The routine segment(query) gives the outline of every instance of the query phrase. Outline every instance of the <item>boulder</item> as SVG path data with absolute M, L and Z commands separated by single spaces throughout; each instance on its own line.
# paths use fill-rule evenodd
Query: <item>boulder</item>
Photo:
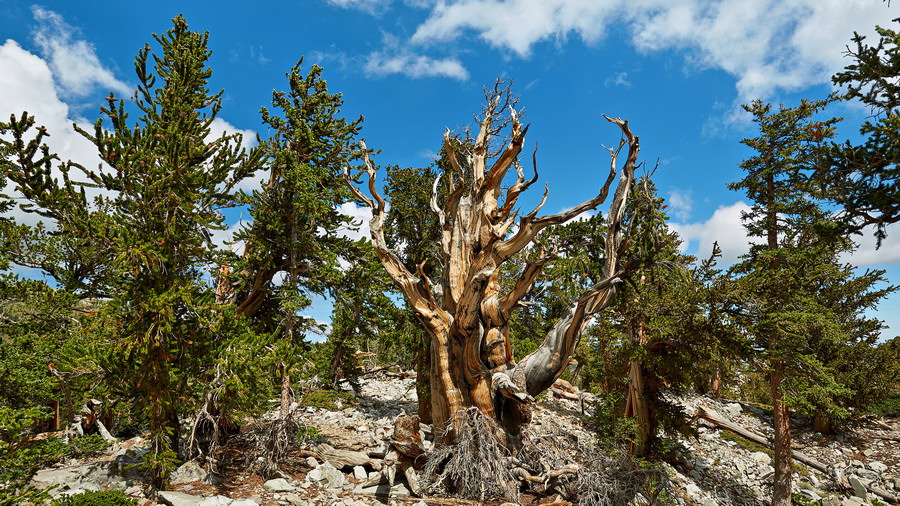
M 39 488 L 46 488 L 55 486 L 54 492 L 61 492 L 70 489 L 78 489 L 77 485 L 80 481 L 81 475 L 73 468 L 61 468 L 57 469 L 44 469 L 37 472 L 32 479 L 31 484 Z
M 217 496 L 208 497 L 204 498 L 199 502 L 197 506 L 230 506 L 234 504 L 233 500 L 229 498 L 224 496 L 216 495 Z
M 169 506 L 197 506 L 206 498 L 199 496 L 195 496 L 181 492 L 169 491 L 160 491 L 158 494 L 158 499 L 160 503 Z
M 382 484 L 368 487 L 358 486 L 352 491 L 356 494 L 362 494 L 373 495 L 381 497 L 392 497 L 409 496 L 410 492 L 403 483 L 396 482 L 393 487 L 389 486 L 386 482 Z
M 309 503 L 298 495 L 293 493 L 288 493 L 283 496 L 283 500 L 286 501 L 293 506 L 307 506 Z
M 337 449 L 328 444 L 322 443 L 315 447 L 315 451 L 321 460 L 329 462 L 336 468 L 351 467 L 359 465 L 367 465 L 371 463 L 371 458 L 367 455 L 361 452 L 348 450 Z
M 867 464 L 867 467 L 871 470 L 879 474 L 885 472 L 888 468 L 888 466 L 881 462 L 877 461 L 872 461 Z
M 685 491 L 688 497 L 698 502 L 702 497 L 702 493 L 700 488 L 696 484 L 692 483 L 688 483 L 685 487 Z
M 208 476 L 208 472 L 195 460 L 187 462 L 173 472 L 171 482 L 174 485 L 195 482 L 205 482 Z
M 86 491 L 105 490 L 125 490 L 128 486 L 127 479 L 135 480 L 139 476 L 135 470 L 123 469 L 119 462 L 111 461 L 101 461 L 66 467 L 38 471 L 32 479 L 31 484 L 38 488 L 46 488 L 54 486 L 53 494 L 58 495 L 67 490 L 82 490 Z
M 345 478 L 342 472 L 338 471 L 335 467 L 328 462 L 324 462 L 318 469 L 320 471 L 323 483 L 326 489 L 331 490 L 339 490 L 345 485 Z
M 855 475 L 859 476 L 861 478 L 868 480 L 874 480 L 878 478 L 878 474 L 875 472 L 868 469 L 862 468 L 858 468 L 853 471 Z
M 759 464 L 766 465 L 771 465 L 771 457 L 767 454 L 763 452 L 754 452 L 751 456 L 752 459 Z
M 263 485 L 264 489 L 270 492 L 292 492 L 296 491 L 296 487 L 289 482 L 283 478 L 278 478 L 266 481 Z
M 867 501 L 868 496 L 866 487 L 862 483 L 856 476 L 848 476 L 848 481 L 852 488 L 855 496 L 860 498 Z
M 742 411 L 742 406 L 738 403 L 730 403 L 724 405 L 723 410 L 727 413 L 732 417 L 736 417 L 741 415 Z

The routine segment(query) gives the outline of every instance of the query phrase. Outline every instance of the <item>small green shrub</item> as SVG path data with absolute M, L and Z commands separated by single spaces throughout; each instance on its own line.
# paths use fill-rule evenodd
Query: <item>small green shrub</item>
M 81 437 L 72 439 L 69 444 L 67 454 L 74 458 L 79 458 L 96 454 L 104 450 L 110 446 L 110 442 L 106 441 L 100 434 L 90 434 Z
M 319 432 L 317 428 L 313 426 L 301 426 L 297 428 L 296 437 L 296 441 L 301 444 L 317 440 L 322 438 L 322 436 Z
M 92 491 L 66 497 L 55 500 L 52 504 L 55 506 L 133 506 L 137 504 L 136 499 L 129 497 L 122 491 Z
M 792 493 L 792 504 L 799 506 L 818 506 L 819 502 L 800 493 Z
M 872 405 L 866 409 L 866 413 L 882 416 L 900 416 L 900 394 L 898 394 L 884 399 Z
M 352 394 L 344 391 L 336 390 L 310 390 L 305 393 L 300 401 L 300 407 L 313 407 L 333 411 L 340 410 L 355 403 L 355 399 Z
M 636 420 L 630 417 L 626 417 L 621 414 L 623 401 L 622 396 L 617 394 L 608 394 L 600 397 L 600 401 L 596 405 L 593 413 L 585 419 L 586 424 L 595 432 L 600 448 L 611 450 L 623 450 L 636 439 L 638 427 Z

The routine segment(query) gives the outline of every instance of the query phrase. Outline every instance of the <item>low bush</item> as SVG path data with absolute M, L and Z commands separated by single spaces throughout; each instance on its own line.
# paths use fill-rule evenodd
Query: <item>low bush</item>
M 336 390 L 308 390 L 301 398 L 299 403 L 300 407 L 312 407 L 332 411 L 337 411 L 349 406 L 355 404 L 355 399 L 352 394 L 344 391 Z
M 133 506 L 137 504 L 136 499 L 127 496 L 121 491 L 92 491 L 65 497 L 55 500 L 52 504 L 55 506 Z

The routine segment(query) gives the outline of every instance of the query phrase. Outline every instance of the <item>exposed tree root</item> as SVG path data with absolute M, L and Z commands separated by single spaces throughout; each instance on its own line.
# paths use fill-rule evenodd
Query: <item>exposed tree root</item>
M 627 504 L 639 493 L 652 502 L 655 494 L 666 488 L 666 476 L 662 471 L 643 468 L 626 455 L 611 457 L 597 447 L 592 440 L 581 440 L 555 426 L 540 426 L 531 429 L 523 436 L 521 449 L 513 456 L 497 436 L 498 424 L 475 408 L 456 413 L 450 421 L 457 429 L 458 439 L 455 445 L 438 445 L 430 454 L 424 470 L 425 479 L 428 484 L 424 489 L 426 493 L 436 491 L 465 499 L 484 501 L 490 499 L 517 500 L 520 490 L 527 489 L 543 495 L 559 497 L 575 501 L 581 505 L 616 505 Z
M 251 440 L 260 456 L 254 463 L 254 470 L 262 476 L 269 478 L 279 475 L 281 464 L 287 455 L 290 446 L 296 442 L 298 433 L 302 427 L 292 416 L 287 418 L 281 418 L 255 426 L 250 433 L 254 436 Z
M 424 491 L 439 490 L 466 499 L 483 501 L 487 499 L 498 498 L 516 500 L 518 496 L 519 480 L 513 473 L 513 466 L 510 461 L 510 452 L 501 444 L 496 435 L 499 426 L 475 407 L 455 413 L 448 422 L 448 426 L 457 427 L 457 442 L 452 445 L 437 445 L 429 456 L 424 471 L 430 484 Z

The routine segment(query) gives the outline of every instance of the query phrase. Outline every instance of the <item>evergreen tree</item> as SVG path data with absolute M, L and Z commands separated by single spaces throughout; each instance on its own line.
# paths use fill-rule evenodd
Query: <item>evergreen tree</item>
M 54 157 L 45 148 L 35 164 L 34 148 L 19 141 L 29 126 L 27 121 L 14 125 L 20 162 L 12 178 L 37 212 L 55 219 L 58 233 L 91 239 L 105 268 L 88 273 L 84 282 L 98 287 L 93 290 L 109 297 L 94 328 L 109 335 L 107 370 L 113 370 L 121 388 L 135 396 L 146 411 L 151 433 L 151 450 L 145 459 L 157 485 L 162 487 L 179 454 L 179 418 L 185 409 L 190 379 L 200 377 L 200 369 L 221 336 L 216 334 L 212 292 L 202 278 L 213 259 L 215 248 L 210 239 L 211 230 L 224 228 L 221 208 L 233 204 L 233 185 L 260 167 L 262 153 L 254 149 L 249 154 L 240 149 L 240 136 L 225 136 L 208 142 L 210 126 L 221 109 L 221 92 L 212 95 L 206 88 L 210 78 L 208 34 L 189 30 L 186 20 L 179 15 L 165 34 L 153 36 L 162 51 L 153 55 L 149 44 L 140 50 L 134 63 L 139 83 L 133 105 L 141 112 L 137 123 L 129 127 L 125 101 L 110 94 L 101 112 L 109 124 L 98 118 L 93 133 L 77 130 L 95 144 L 107 169 L 89 170 L 70 162 L 62 165 L 63 184 L 54 179 L 49 166 Z M 67 175 L 73 166 L 82 170 L 89 182 L 75 183 Z M 99 187 L 100 194 L 90 203 L 84 188 Z
M 648 175 L 636 182 L 634 194 L 626 210 L 626 224 L 631 230 L 631 239 L 622 255 L 629 271 L 609 314 L 592 340 L 596 350 L 592 359 L 612 365 L 605 381 L 607 388 L 624 388 L 623 416 L 634 419 L 635 428 L 630 447 L 633 456 L 646 457 L 658 450 L 658 429 L 671 434 L 690 432 L 685 415 L 676 404 L 666 401 L 662 394 L 666 390 L 677 392 L 705 383 L 709 376 L 708 365 L 735 359 L 741 348 L 740 340 L 727 314 L 732 300 L 726 278 L 714 267 L 718 251 L 697 266 L 694 258 L 680 253 L 681 239 L 668 226 L 667 207 Z M 624 386 L 616 374 L 627 373 Z
M 842 206 L 849 221 L 850 231 L 858 231 L 866 226 L 874 225 L 879 246 L 886 235 L 886 226 L 900 221 L 900 140 L 900 84 L 897 79 L 900 74 L 900 32 L 877 26 L 878 42 L 868 46 L 864 36 L 855 33 L 852 41 L 856 48 L 848 48 L 847 55 L 853 61 L 831 79 L 835 85 L 846 87 L 845 100 L 861 100 L 875 115 L 860 126 L 860 133 L 865 139 L 862 144 L 857 145 L 848 141 L 842 144 L 832 144 L 827 160 L 820 165 L 816 178 L 830 199 Z
M 245 241 L 246 249 L 241 259 L 232 259 L 226 262 L 239 267 L 227 282 L 231 285 L 226 291 L 237 306 L 237 314 L 254 319 L 258 330 L 282 335 L 274 348 L 281 385 L 281 419 L 287 418 L 290 404 L 291 376 L 299 361 L 305 334 L 315 326 L 315 321 L 297 315 L 311 304 L 310 295 L 332 293 L 340 277 L 339 258 L 350 259 L 356 254 L 351 241 L 343 233 L 354 226 L 350 217 L 340 211 L 340 206 L 351 202 L 351 194 L 343 182 L 343 171 L 360 155 L 356 140 L 363 120 L 348 121 L 340 115 L 343 102 L 341 95 L 330 93 L 319 66 L 313 65 L 307 73 L 302 73 L 302 57 L 287 75 L 289 90 L 273 92 L 273 111 L 262 108 L 262 121 L 271 128 L 272 134 L 262 145 L 268 157 L 269 179 L 263 188 L 242 197 L 241 202 L 247 205 L 253 220 L 250 226 L 239 233 L 236 239 Z
M 730 185 L 731 189 L 744 189 L 753 203 L 750 211 L 742 216 L 748 235 L 764 239 L 763 244 L 754 244 L 745 259 L 734 268 L 741 277 L 746 313 L 741 322 L 768 369 L 774 414 L 774 468 L 773 505 L 788 505 L 791 500 L 791 445 L 790 406 L 797 401 L 790 394 L 802 390 L 801 383 L 811 388 L 815 384 L 826 396 L 838 393 L 841 389 L 822 368 L 811 352 L 810 343 L 814 335 L 832 339 L 836 330 L 836 321 L 829 317 L 814 286 L 830 269 L 823 261 L 845 242 L 835 232 L 835 225 L 809 193 L 809 176 L 823 145 L 833 135 L 835 119 L 816 121 L 811 118 L 826 105 L 825 101 L 804 101 L 796 108 L 781 107 L 774 113 L 770 105 L 757 101 L 745 107 L 759 127 L 760 136 L 742 141 L 756 152 L 741 165 L 747 174 L 743 179 Z
M 403 310 L 397 307 L 388 295 L 394 290 L 391 281 L 382 268 L 368 239 L 364 237 L 356 245 L 361 251 L 361 255 L 346 269 L 335 287 L 335 302 L 331 320 L 331 330 L 325 345 L 327 349 L 321 375 L 328 379 L 328 386 L 336 388 L 340 380 L 347 380 L 354 389 L 358 389 L 359 363 L 355 354 L 357 350 L 368 350 L 370 344 L 376 344 L 380 341 L 392 341 L 398 334 L 398 327 L 403 327 Z

